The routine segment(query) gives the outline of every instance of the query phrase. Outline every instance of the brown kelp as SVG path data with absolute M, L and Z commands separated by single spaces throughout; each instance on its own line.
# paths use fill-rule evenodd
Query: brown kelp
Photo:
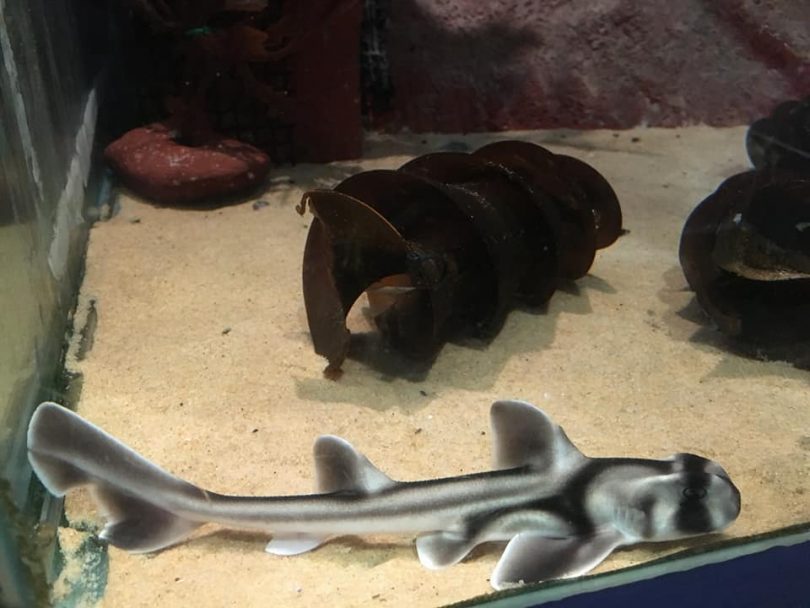
M 561 280 L 574 280 L 587 274 L 597 250 L 614 242 L 621 232 L 621 212 L 617 197 L 604 177 L 586 163 L 570 157 L 554 154 L 538 145 L 517 141 L 503 141 L 484 146 L 472 153 L 440 152 L 417 157 L 396 170 L 371 170 L 351 176 L 332 189 L 305 192 L 299 212 L 309 208 L 314 215 L 304 252 L 303 291 L 309 326 L 316 352 L 328 358 L 327 375 L 336 375 L 348 353 L 351 338 L 345 317 L 362 292 L 367 292 L 377 328 L 388 345 L 412 358 L 431 361 L 445 341 L 468 336 L 488 341 L 499 332 L 510 309 L 517 305 L 540 306 L 548 301 Z
M 687 280 L 701 305 L 722 332 L 754 348 L 759 354 L 792 360 L 803 367 L 810 363 L 810 246 L 810 176 L 776 169 L 746 171 L 728 178 L 691 213 L 684 227 L 680 244 L 680 261 Z
M 810 175 L 810 95 L 801 100 L 793 100 L 782 103 L 773 110 L 770 116 L 758 120 L 749 127 L 746 139 L 746 145 L 749 157 L 756 168 L 779 168 Z

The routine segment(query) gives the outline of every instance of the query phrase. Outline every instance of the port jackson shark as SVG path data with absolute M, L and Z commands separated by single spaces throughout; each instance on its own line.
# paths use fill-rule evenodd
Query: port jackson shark
M 495 470 L 447 478 L 405 482 L 390 479 L 344 439 L 327 435 L 316 439 L 314 450 L 318 493 L 309 495 L 256 497 L 223 495 L 197 487 L 166 472 L 96 426 L 58 404 L 45 402 L 33 414 L 28 433 L 29 461 L 48 491 L 58 496 L 80 486 L 89 486 L 107 522 L 99 537 L 113 545 L 132 552 L 154 552 L 180 542 L 198 527 L 210 522 L 229 527 L 263 531 L 273 536 L 266 551 L 289 556 L 310 551 L 335 536 L 386 533 L 417 535 L 416 550 L 422 565 L 435 570 L 462 561 L 475 546 L 487 542 L 507 543 L 490 580 L 495 589 L 588 573 L 616 548 L 639 543 L 672 540 L 721 531 L 737 518 L 741 505 L 739 492 L 721 465 L 696 455 L 678 454 L 663 460 L 631 458 L 589 458 L 580 452 L 556 423 L 537 407 L 523 401 L 498 401 L 491 407 Z

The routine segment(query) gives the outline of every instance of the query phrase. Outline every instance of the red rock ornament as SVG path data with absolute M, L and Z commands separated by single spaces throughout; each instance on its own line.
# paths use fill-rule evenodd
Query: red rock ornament
M 219 136 L 212 136 L 199 145 L 189 146 L 177 141 L 177 132 L 163 123 L 154 123 L 128 132 L 105 148 L 104 156 L 123 184 L 141 197 L 164 204 L 189 204 L 200 201 L 210 201 L 244 192 L 262 183 L 270 168 L 270 156 L 248 144 Z

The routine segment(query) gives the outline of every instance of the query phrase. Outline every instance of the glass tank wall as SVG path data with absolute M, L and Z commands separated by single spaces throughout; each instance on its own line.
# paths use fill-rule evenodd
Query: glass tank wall
M 19 520 L 15 541 L 26 565 L 43 537 L 25 529 L 32 514 L 25 449 L 48 494 L 68 494 L 56 534 L 59 560 L 47 582 L 53 605 L 367 605 L 440 606 L 466 601 L 535 602 L 564 594 L 556 580 L 639 567 L 618 581 L 684 569 L 676 554 L 730 556 L 809 522 L 810 416 L 806 399 L 810 350 L 808 131 L 810 70 L 801 2 L 563 3 L 388 1 L 228 2 L 132 2 L 87 23 L 84 3 L 60 5 L 59 32 L 41 10 L 4 2 L 3 186 L 14 196 L 3 221 L 3 323 L 9 326 L 2 373 L 9 511 Z M 97 196 L 92 176 L 107 170 L 115 198 L 91 229 L 81 287 L 70 291 L 84 232 L 79 209 Z M 63 366 L 77 391 L 48 391 L 73 301 Z M 59 402 L 39 408 L 25 437 L 35 400 Z M 570 588 L 596 589 L 588 577 Z
M 83 211 L 87 197 L 94 197 L 98 171 L 90 170 L 98 98 L 92 85 L 100 62 L 91 49 L 104 40 L 104 30 L 83 28 L 98 23 L 92 10 L 81 17 L 76 12 L 84 2 L 0 2 L 0 223 L 0 447 L 0 521 L 0 605 L 40 606 L 47 598 L 46 578 L 54 536 L 52 527 L 39 524 L 41 516 L 56 524 L 59 506 L 48 502 L 32 479 L 26 455 L 25 436 L 28 420 L 35 405 L 44 398 L 65 398 L 61 366 L 68 316 L 74 305 L 87 234 Z

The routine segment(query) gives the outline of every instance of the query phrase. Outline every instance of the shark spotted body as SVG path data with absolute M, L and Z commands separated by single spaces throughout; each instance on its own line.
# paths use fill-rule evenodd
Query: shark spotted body
M 153 552 L 180 542 L 201 525 L 211 522 L 230 527 L 265 531 L 273 536 L 266 551 L 289 556 L 311 550 L 333 536 L 384 533 L 417 534 L 416 551 L 423 565 L 434 570 L 461 561 L 478 544 L 495 541 L 508 543 L 489 581 L 496 590 L 515 585 L 584 574 L 600 563 L 616 548 L 642 542 L 670 540 L 721 531 L 736 519 L 740 511 L 740 494 L 721 465 L 696 455 L 677 454 L 666 460 L 586 457 L 571 443 L 564 431 L 535 406 L 521 401 L 498 401 L 490 408 L 496 470 L 461 476 L 404 483 L 390 479 L 345 440 L 330 435 L 317 438 L 314 448 L 318 494 L 263 497 L 229 496 L 207 491 L 171 475 L 80 416 L 52 402 L 42 403 L 34 413 L 28 431 L 29 461 L 48 491 L 59 496 L 76 487 L 89 485 L 107 522 L 99 537 L 113 545 L 132 552 Z

